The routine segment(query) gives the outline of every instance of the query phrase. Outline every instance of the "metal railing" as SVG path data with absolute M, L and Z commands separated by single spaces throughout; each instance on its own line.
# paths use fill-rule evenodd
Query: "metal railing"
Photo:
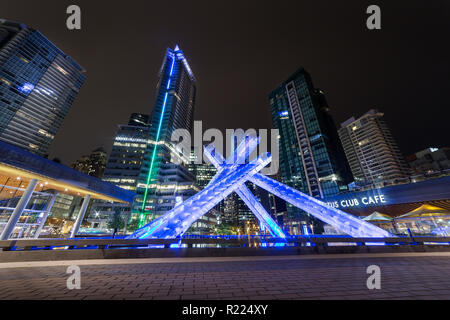
M 0 249 L 4 251 L 16 251 L 45 250 L 62 249 L 66 250 L 83 249 L 99 249 L 103 250 L 108 249 L 118 249 L 157 248 L 158 246 L 162 248 L 181 247 L 194 248 L 214 245 L 218 248 L 241 247 L 270 247 L 275 246 L 279 247 L 288 246 L 323 246 L 343 244 L 352 245 L 365 246 L 373 244 L 396 245 L 410 245 L 437 244 L 450 244 L 450 237 L 406 237 L 384 238 L 364 238 L 342 237 L 305 237 L 307 236 L 284 239 L 256 237 L 244 238 L 198 238 L 176 239 L 116 239 L 108 238 L 86 239 L 30 239 L 4 240 L 0 241 Z

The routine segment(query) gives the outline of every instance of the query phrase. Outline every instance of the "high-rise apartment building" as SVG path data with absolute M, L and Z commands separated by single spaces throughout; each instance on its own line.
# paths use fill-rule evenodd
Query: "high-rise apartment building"
M 85 174 L 98 178 L 102 178 L 106 166 L 107 158 L 107 154 L 103 147 L 100 147 L 91 152 L 91 154 L 82 156 L 79 160 L 76 161 L 70 166 L 74 169 Z
M 195 79 L 190 67 L 182 51 L 177 46 L 173 49 L 167 49 L 159 75 L 155 103 L 151 116 L 149 138 L 139 177 L 139 182 L 136 190 L 137 196 L 133 205 L 133 213 L 139 217 L 140 226 L 170 210 L 176 205 L 180 203 L 200 190 L 195 184 L 195 178 L 188 170 L 189 158 L 182 155 L 175 147 L 171 140 L 172 133 L 177 129 L 184 129 L 191 134 L 193 127 L 194 106 L 196 90 Z
M 450 147 L 435 148 L 431 147 L 420 151 L 406 157 L 406 160 L 411 168 L 414 174 L 428 174 L 432 173 L 441 172 L 446 174 L 450 174 Z
M 310 75 L 301 67 L 291 76 L 269 95 L 273 124 L 280 132 L 279 141 L 281 179 L 283 183 L 314 197 L 321 198 L 337 194 L 342 190 L 346 189 L 352 178 L 337 132 L 336 127 L 332 118 L 323 92 L 314 87 Z M 306 217 L 298 209 L 288 205 L 287 211 L 289 220 L 293 221 L 293 225 Z M 295 225 L 294 229 L 299 230 L 299 226 Z
M 20 147 L 42 156 L 47 156 L 49 147 L 69 110 L 85 79 L 83 68 L 49 41 L 43 34 L 23 24 L 0 19 L 0 140 Z
M 358 119 L 353 117 L 342 123 L 338 133 L 340 137 L 356 183 L 362 185 L 371 185 L 375 187 L 392 180 L 404 178 L 409 174 L 407 165 L 399 149 L 397 144 L 383 118 L 384 114 L 376 110 L 372 109 Z

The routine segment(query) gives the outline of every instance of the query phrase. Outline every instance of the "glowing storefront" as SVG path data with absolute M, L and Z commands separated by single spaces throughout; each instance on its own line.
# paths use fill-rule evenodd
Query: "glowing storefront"
M 390 232 L 397 234 L 408 234 L 408 228 L 413 234 L 420 235 L 427 235 L 431 234 L 440 235 L 446 235 L 450 234 L 450 176 L 442 176 L 444 177 L 431 178 L 423 181 L 391 186 L 359 192 L 355 192 L 347 193 L 332 197 L 326 198 L 325 201 L 329 206 L 342 210 L 364 219 L 382 227 Z M 389 217 L 391 221 L 374 220 L 374 213 L 383 213 L 384 217 Z M 378 220 L 380 215 L 375 215 Z

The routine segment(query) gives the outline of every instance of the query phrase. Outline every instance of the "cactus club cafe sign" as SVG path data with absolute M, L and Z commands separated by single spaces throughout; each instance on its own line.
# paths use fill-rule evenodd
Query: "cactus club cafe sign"
M 350 208 L 355 207 L 361 207 L 381 205 L 388 203 L 384 194 L 379 194 L 377 195 L 364 195 L 343 199 L 327 201 L 327 205 L 338 209 Z

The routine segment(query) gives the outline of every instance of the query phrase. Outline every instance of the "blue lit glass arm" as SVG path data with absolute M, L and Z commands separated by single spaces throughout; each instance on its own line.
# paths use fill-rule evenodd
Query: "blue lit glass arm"
M 299 191 L 261 174 L 256 174 L 250 178 L 250 181 L 262 188 L 270 192 L 291 204 L 309 213 L 324 222 L 345 233 L 354 237 L 393 237 L 390 233 L 372 224 L 357 218 L 338 209 L 330 207 L 323 202 L 317 199 L 307 195 Z
M 285 238 L 286 236 L 282 230 L 265 209 L 246 186 L 242 185 L 235 191 L 257 218 L 267 229 L 273 237 Z M 225 166 L 225 160 L 222 155 L 214 151 L 213 144 L 205 147 L 204 154 L 213 165 L 217 168 L 219 172 L 227 173 L 234 168 L 233 167 L 229 168 Z M 257 145 L 257 141 L 254 141 L 248 144 L 242 143 L 240 147 L 236 150 L 236 159 L 237 163 L 243 163 L 245 159 L 246 155 L 245 149 L 248 147 L 249 154 Z
M 248 164 L 241 166 L 213 184 L 209 185 L 203 190 L 168 212 L 164 215 L 143 227 L 130 236 L 129 238 L 138 238 L 142 239 L 147 238 L 175 238 L 185 233 L 194 222 L 209 211 L 222 200 L 246 182 L 253 175 L 261 170 L 270 163 L 271 159 L 270 154 L 266 154 Z

